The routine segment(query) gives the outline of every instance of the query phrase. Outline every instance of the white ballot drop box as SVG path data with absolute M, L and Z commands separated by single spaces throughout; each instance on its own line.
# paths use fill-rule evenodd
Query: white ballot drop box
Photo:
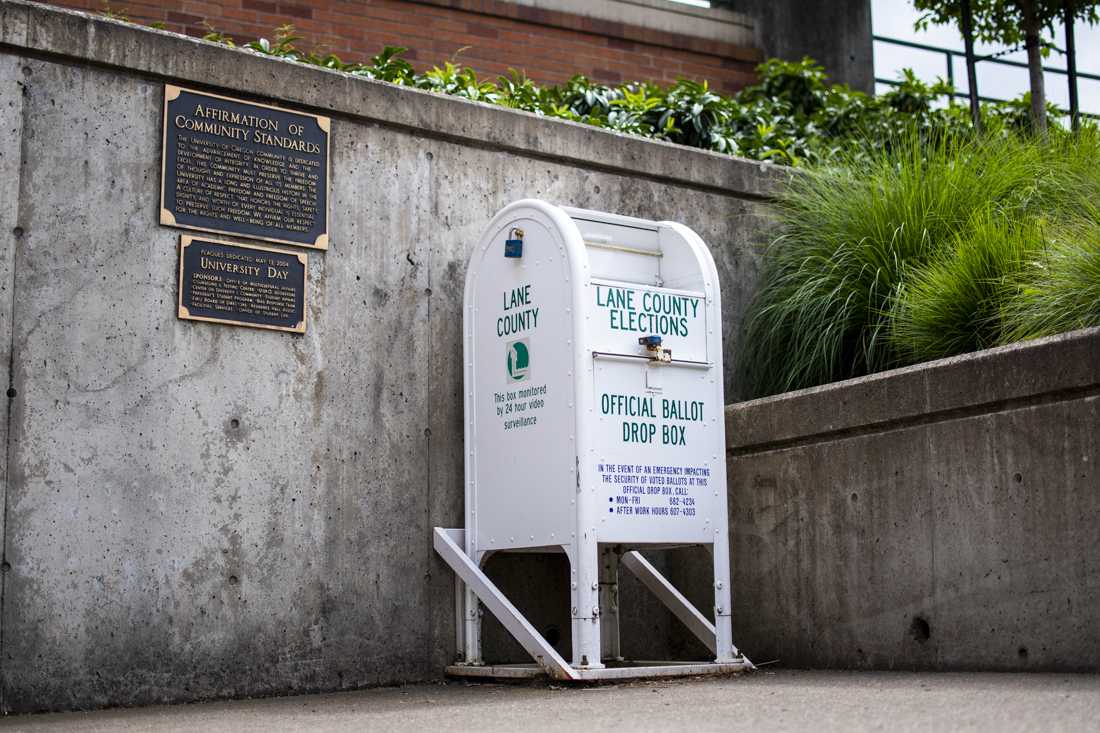
M 464 296 L 465 457 L 465 528 L 435 530 L 435 548 L 460 577 L 456 595 L 459 663 L 447 668 L 452 675 L 517 676 L 545 672 L 562 679 L 698 674 L 752 668 L 732 641 L 725 461 L 722 332 L 719 281 L 706 244 L 688 226 L 557 206 L 540 200 L 522 200 L 505 207 L 491 221 L 470 257 Z M 489 554 L 514 551 L 565 552 L 570 566 L 572 660 L 566 661 L 538 633 L 481 570 Z M 623 568 L 635 574 L 714 654 L 710 662 L 625 663 L 619 655 L 618 575 Z M 712 550 L 714 603 L 711 615 L 696 610 L 638 551 L 700 544 Z M 531 666 L 486 667 L 481 661 L 481 608 L 491 611 L 534 659 Z

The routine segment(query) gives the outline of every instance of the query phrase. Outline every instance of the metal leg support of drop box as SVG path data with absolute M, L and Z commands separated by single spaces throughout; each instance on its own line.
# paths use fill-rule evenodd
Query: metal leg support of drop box
M 637 552 L 623 553 L 620 563 L 640 579 L 716 656 L 715 662 L 647 662 L 632 666 L 614 666 L 592 669 L 574 668 L 550 645 L 464 551 L 464 530 L 434 528 L 434 548 L 456 573 L 460 581 L 456 595 L 457 609 L 456 622 L 477 611 L 468 607 L 470 597 L 476 597 L 499 621 L 533 659 L 534 665 L 501 665 L 485 666 L 478 663 L 452 665 L 446 670 L 449 675 L 469 677 L 522 678 L 545 674 L 560 680 L 586 680 L 681 676 L 734 672 L 754 669 L 752 662 L 729 643 L 729 615 L 718 615 L 719 627 L 712 624 L 650 564 Z M 468 640 L 463 640 L 464 624 L 460 623 L 457 649 L 469 649 Z M 724 644 L 730 651 L 724 654 L 720 651 Z M 474 657 L 480 663 L 480 652 Z

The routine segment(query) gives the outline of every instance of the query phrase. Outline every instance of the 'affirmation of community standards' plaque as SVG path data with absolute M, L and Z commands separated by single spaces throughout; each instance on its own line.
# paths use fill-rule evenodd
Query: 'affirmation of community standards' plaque
M 306 324 L 305 306 L 308 263 L 307 255 L 268 248 L 242 245 L 184 235 L 181 239 L 180 250 L 179 318 L 304 333 Z
M 160 224 L 213 232 L 230 233 L 269 241 L 328 249 L 329 118 L 281 109 L 165 85 Z

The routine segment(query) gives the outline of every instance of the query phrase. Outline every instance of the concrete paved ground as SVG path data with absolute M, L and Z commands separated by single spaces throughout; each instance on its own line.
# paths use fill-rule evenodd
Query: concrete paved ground
M 1100 675 L 762 671 L 755 674 L 718 679 L 639 682 L 571 689 L 545 683 L 516 685 L 448 683 L 296 697 L 46 715 L 12 717 L 0 720 L 0 730 L 36 732 L 151 731 L 192 731 L 242 733 L 277 731 L 404 731 L 475 730 L 479 732 L 527 730 L 552 731 L 620 730 L 635 733 L 643 731 L 823 730 L 988 730 L 1083 731 L 1100 729 Z

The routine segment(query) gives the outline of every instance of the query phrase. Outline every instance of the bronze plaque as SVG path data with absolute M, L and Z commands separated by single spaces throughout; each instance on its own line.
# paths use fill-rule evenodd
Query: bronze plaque
M 297 112 L 165 85 L 162 153 L 161 224 L 204 231 L 234 234 L 273 242 L 328 249 L 329 118 Z
M 305 254 L 182 235 L 180 246 L 180 256 L 178 318 L 246 326 L 300 333 L 305 333 L 308 260 Z

